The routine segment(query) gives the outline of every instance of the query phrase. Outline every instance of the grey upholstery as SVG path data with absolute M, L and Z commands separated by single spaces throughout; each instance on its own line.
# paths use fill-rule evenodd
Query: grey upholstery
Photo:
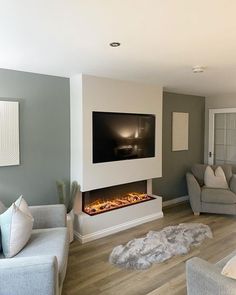
M 1 252 L 0 256 L 0 294 L 15 295 L 57 295 L 61 294 L 62 287 L 66 272 L 69 246 L 68 234 L 66 226 L 66 211 L 64 205 L 51 205 L 47 206 L 42 206 L 30 207 L 30 210 L 34 218 L 34 228 L 30 239 L 26 245 L 15 257 L 8 259 L 5 258 Z
M 201 294 L 208 295 L 236 295 L 236 280 L 231 279 L 221 274 L 222 269 L 229 259 L 236 255 L 236 251 L 231 254 L 222 260 L 215 264 L 212 264 L 208 262 L 196 257 L 191 259 L 187 261 L 186 266 L 187 293 L 189 295 L 197 295 Z
M 0 268 L 0 295 L 40 295 L 44 294 L 49 295 L 53 295 L 58 294 L 59 290 L 58 289 L 58 269 L 57 260 L 55 256 L 35 256 L 31 257 L 19 258 L 1 259 Z
M 211 203 L 217 203 L 222 204 L 220 203 L 227 204 L 235 204 L 236 202 L 236 196 L 232 191 L 224 189 L 205 188 L 203 186 L 201 194 L 201 200 L 202 202 Z
M 232 169 L 231 165 L 220 165 L 224 171 L 227 181 L 229 185 L 229 189 L 220 189 L 208 188 L 204 186 L 204 175 L 207 165 L 203 164 L 195 164 L 191 169 L 192 172 L 188 172 L 186 175 L 187 185 L 190 202 L 191 207 L 194 213 L 206 212 L 211 213 L 236 214 L 236 175 L 232 175 Z M 212 166 L 213 170 L 214 169 L 219 166 L 214 165 L 216 166 Z
M 33 230 L 31 237 L 26 247 L 14 257 L 16 258 L 29 257 L 34 256 L 36 252 L 43 256 L 56 256 L 58 264 L 59 276 L 59 284 L 64 281 L 66 271 L 67 261 L 68 250 L 68 246 L 67 227 L 62 227 L 58 228 L 41 229 Z
M 65 227 L 66 225 L 66 207 L 60 204 L 56 204 L 58 205 L 35 206 L 30 206 L 29 208 L 34 218 L 34 223 L 33 228 L 36 229 L 50 228 L 61 227 Z

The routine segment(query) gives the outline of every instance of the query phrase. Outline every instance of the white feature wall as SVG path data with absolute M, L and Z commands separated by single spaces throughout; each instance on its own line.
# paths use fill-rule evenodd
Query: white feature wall
M 71 181 L 76 180 L 80 183 L 81 191 L 88 191 L 94 189 L 141 180 L 154 178 L 162 176 L 162 87 L 125 81 L 96 77 L 85 75 L 78 75 L 71 78 Z M 155 157 L 151 158 L 127 160 L 92 164 L 92 111 L 116 112 L 127 113 L 154 114 L 156 118 Z

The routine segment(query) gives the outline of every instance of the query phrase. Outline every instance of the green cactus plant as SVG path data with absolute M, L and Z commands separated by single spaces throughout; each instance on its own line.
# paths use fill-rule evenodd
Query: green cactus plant
M 68 192 L 66 184 L 64 181 L 56 181 L 58 195 L 59 199 L 59 203 L 60 203 L 65 205 L 67 209 L 67 213 L 68 213 L 73 209 L 74 201 L 75 198 L 78 191 L 79 187 L 78 183 L 75 181 L 73 181 L 71 185 L 70 192 Z

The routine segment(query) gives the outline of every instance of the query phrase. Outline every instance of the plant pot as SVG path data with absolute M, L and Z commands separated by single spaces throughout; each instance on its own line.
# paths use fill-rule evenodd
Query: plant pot
M 74 231 L 73 227 L 74 221 L 74 215 L 73 208 L 67 215 L 67 226 L 69 234 L 69 241 L 70 243 L 73 242 L 74 238 Z

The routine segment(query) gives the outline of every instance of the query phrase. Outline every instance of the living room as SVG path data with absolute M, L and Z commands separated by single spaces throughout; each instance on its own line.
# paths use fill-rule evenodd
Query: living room
M 200 1 L 156 1 L 150 0 L 102 1 L 54 1 L 11 1 L 1 1 L 0 36 L 0 224 L 0 295 L 69 295 L 112 294 L 121 295 L 189 294 L 236 294 L 235 232 L 236 198 L 236 105 L 235 66 L 236 24 L 234 16 L 236 5 L 233 1 L 214 0 Z

